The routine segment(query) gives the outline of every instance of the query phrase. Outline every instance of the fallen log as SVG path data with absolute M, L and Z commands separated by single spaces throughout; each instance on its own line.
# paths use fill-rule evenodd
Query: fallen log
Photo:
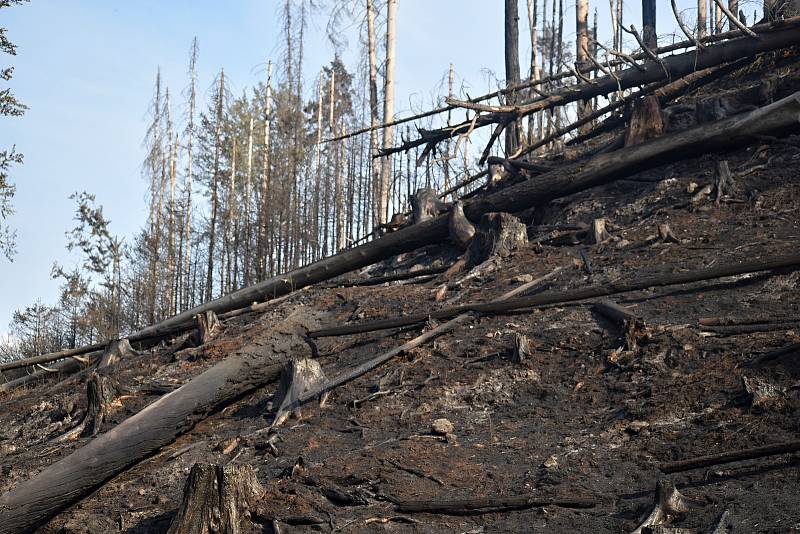
M 324 286 L 325 288 L 348 287 L 360 287 L 378 285 L 392 282 L 412 279 L 416 278 L 444 273 L 449 267 L 449 265 L 445 266 L 435 267 L 406 272 L 395 273 L 388 275 L 373 277 L 361 280 L 346 280 L 339 282 L 333 282 Z
M 432 340 L 439 336 L 451 331 L 458 326 L 474 319 L 473 313 L 464 313 L 412 339 L 405 343 L 339 374 L 313 390 L 308 391 L 301 395 L 285 409 L 294 409 L 311 400 L 327 393 L 333 389 L 353 380 L 382 365 L 397 356 Z M 553 271 L 513 289 L 497 298 L 492 302 L 502 302 L 521 294 L 559 274 L 565 268 L 559 267 Z
M 793 314 L 755 314 L 747 316 L 731 316 L 703 317 L 698 319 L 699 326 L 735 326 L 742 325 L 765 324 L 781 322 L 800 322 L 800 315 L 792 313 Z
M 445 140 L 485 126 L 507 123 L 537 112 L 606 94 L 667 79 L 672 80 L 685 76 L 693 72 L 759 54 L 800 44 L 800 17 L 780 21 L 770 27 L 759 30 L 759 39 L 753 39 L 747 36 L 735 38 L 707 47 L 701 51 L 693 50 L 647 62 L 615 73 L 563 88 L 550 94 L 511 106 L 496 107 L 496 111 L 482 114 L 474 119 L 436 130 L 421 130 L 419 139 L 409 140 L 398 146 L 378 151 L 378 156 L 386 156 L 423 145 L 431 146 Z
M 800 452 L 800 440 L 796 440 L 786 442 L 719 454 L 709 455 L 688 459 L 671 462 L 662 463 L 657 467 L 660 471 L 666 474 L 686 471 L 694 469 L 735 462 L 760 458 L 770 456 Z
M 287 356 L 311 355 L 311 351 L 304 338 L 305 330 L 316 322 L 316 318 L 306 310 L 300 309 L 276 324 L 269 333 L 220 362 L 179 388 L 155 401 L 111 430 L 99 436 L 71 454 L 52 464 L 30 479 L 17 485 L 0 497 L 0 534 L 18 534 L 30 532 L 48 520 L 62 509 L 74 503 L 126 468 L 133 465 L 189 430 L 197 423 L 231 400 L 277 379 Z
M 656 275 L 637 275 L 628 280 L 615 281 L 604 285 L 565 291 L 557 291 L 498 302 L 471 303 L 430 312 L 413 314 L 402 317 L 334 327 L 309 332 L 309 337 L 314 338 L 354 334 L 407 326 L 420 323 L 432 319 L 444 319 L 469 312 L 489 314 L 500 313 L 560 303 L 571 302 L 607 296 L 615 294 L 657 287 L 690 283 L 713 279 L 784 268 L 800 268 L 800 253 L 770 259 L 720 265 L 715 267 L 686 272 L 672 273 Z
M 61 376 L 73 374 L 83 369 L 86 369 L 98 361 L 103 354 L 102 350 L 86 353 L 81 356 L 75 356 L 69 357 L 52 365 L 50 371 L 41 369 L 13 380 L 0 384 L 0 393 L 8 392 L 32 383 L 54 376 Z M 56 373 L 51 372 L 54 369 Z
M 757 356 L 747 363 L 747 367 L 756 367 L 776 360 L 785 355 L 791 354 L 796 352 L 800 352 L 800 343 L 794 343 L 783 347 Z
M 399 501 L 395 504 L 397 511 L 408 513 L 434 513 L 460 515 L 483 513 L 491 513 L 503 510 L 516 510 L 537 507 L 554 506 L 564 508 L 584 509 L 591 508 L 597 505 L 597 501 L 589 498 L 571 497 L 546 497 L 513 496 L 509 497 L 486 497 L 452 500 L 428 500 Z
M 730 336 L 755 333 L 760 332 L 767 332 L 783 330 L 796 330 L 800 329 L 800 322 L 795 321 L 793 322 L 786 322 L 742 325 L 724 326 L 713 326 L 703 327 L 702 330 L 725 336 Z
M 669 134 L 639 145 L 596 156 L 587 161 L 565 166 L 528 181 L 516 184 L 465 204 L 464 211 L 469 220 L 479 220 L 484 213 L 495 212 L 515 213 L 546 202 L 624 178 L 644 170 L 707 153 L 732 150 L 759 140 L 760 135 L 781 135 L 800 127 L 800 92 L 762 108 L 683 131 Z M 179 314 L 128 336 L 130 341 L 134 342 L 182 332 L 195 326 L 193 317 L 210 309 L 218 313 L 249 306 L 254 302 L 281 297 L 295 290 L 321 282 L 394 256 L 449 239 L 448 216 L 442 215 L 385 235 L 378 239 L 232 293 Z M 31 364 L 31 358 L 3 364 L 0 369 L 24 367 Z M 44 363 L 66 357 L 63 353 L 39 356 L 36 363 Z M 97 350 L 98 346 L 84 347 L 83 352 Z M 84 353 L 75 348 L 72 354 Z

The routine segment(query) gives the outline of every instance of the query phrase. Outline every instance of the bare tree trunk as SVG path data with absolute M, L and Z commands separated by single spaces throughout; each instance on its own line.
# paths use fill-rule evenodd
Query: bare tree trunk
M 658 46 L 656 26 L 656 0 L 642 0 L 643 28 L 643 40 L 647 47 L 654 51 Z
M 530 32 L 531 56 L 531 60 L 530 75 L 532 79 L 537 80 L 541 78 L 540 55 L 538 49 L 538 0 L 527 0 L 527 8 Z M 535 130 L 536 123 L 538 123 L 539 130 L 538 133 L 540 139 L 543 134 L 542 127 L 542 113 L 530 116 L 528 124 L 528 143 L 531 145 L 536 137 Z
M 216 232 L 218 205 L 218 190 L 219 172 L 221 149 L 221 125 L 223 116 L 224 88 L 224 68 L 220 72 L 218 92 L 215 113 L 216 117 L 214 150 L 213 165 L 211 181 L 211 213 L 209 233 L 208 258 L 205 293 L 205 301 L 211 301 L 213 293 L 213 279 L 214 259 L 216 240 Z
M 728 6 L 729 10 L 734 16 L 739 17 L 739 0 L 728 0 Z M 734 24 L 729 21 L 729 29 L 734 29 Z
M 375 129 L 378 125 L 378 103 L 377 80 L 377 42 L 375 26 L 375 14 L 372 0 L 366 0 L 368 35 L 369 88 L 370 127 L 369 140 L 369 166 L 371 170 L 370 176 L 372 176 L 370 191 L 371 191 L 373 221 L 378 221 L 380 209 L 378 199 L 381 195 L 379 167 L 380 160 L 373 158 L 377 151 L 377 133 Z
M 185 253 L 184 260 L 186 269 L 182 305 L 182 309 L 187 309 L 191 304 L 189 296 L 193 293 L 190 288 L 191 282 L 191 227 L 192 205 L 193 165 L 194 119 L 196 108 L 196 65 L 198 53 L 198 45 L 196 36 L 193 41 L 190 58 L 189 115 L 186 131 L 187 141 L 187 169 L 185 185 L 184 238 Z
M 450 174 L 451 146 L 451 141 L 449 138 L 445 147 L 443 171 L 444 183 L 444 191 L 448 190 L 450 186 Z M 448 78 L 448 97 L 453 99 L 454 72 L 453 63 L 450 63 Z M 448 110 L 447 117 L 447 125 L 451 126 L 451 112 Z
M 272 111 L 272 86 L 271 82 L 272 72 L 272 61 L 270 60 L 267 67 L 267 77 L 265 103 L 264 128 L 264 137 L 262 163 L 262 192 L 261 199 L 262 220 L 261 224 L 262 240 L 262 246 L 260 260 L 263 266 L 261 276 L 274 274 L 274 261 L 272 235 L 272 213 L 270 173 L 270 142 Z
M 518 84 L 520 80 L 519 49 L 518 12 L 518 0 L 505 0 L 505 69 L 506 85 L 509 86 Z M 518 124 L 514 122 L 506 126 L 505 135 L 505 151 L 507 156 L 513 155 L 519 143 L 518 130 Z M 513 104 L 517 100 L 513 93 L 506 96 L 509 104 Z
M 697 38 L 699 39 L 705 37 L 707 34 L 707 0 L 698 0 L 697 27 Z
M 387 0 L 386 54 L 384 96 L 384 111 L 383 118 L 384 122 L 392 121 L 394 114 L 394 73 L 395 61 L 397 0 Z M 379 218 L 377 222 L 381 224 L 385 223 L 388 217 L 388 213 L 390 197 L 391 173 L 391 161 L 387 159 L 381 167 L 381 198 L 379 198 Z M 383 132 L 383 145 L 384 149 L 393 145 L 392 127 L 384 127 Z
M 346 238 L 344 195 L 344 173 L 346 172 L 347 162 L 344 141 L 338 141 L 337 154 L 337 166 L 335 192 L 336 216 L 336 252 L 342 251 L 345 248 Z M 342 125 L 341 129 L 342 135 L 346 134 L 346 126 Z
M 243 269 L 243 285 L 247 286 L 251 285 L 251 239 L 252 231 L 251 218 L 252 192 L 253 136 L 254 119 L 252 115 L 249 118 L 248 132 L 247 165 L 247 171 L 244 192 L 244 245 L 242 269 Z
M 323 84 L 323 79 L 324 71 L 321 67 L 319 75 L 317 115 L 317 134 L 316 157 L 316 166 L 314 196 L 312 212 L 313 221 L 312 225 L 312 229 L 315 241 L 313 256 L 315 260 L 321 257 L 320 245 L 321 241 L 320 237 L 320 206 L 321 184 L 321 173 L 322 169 L 321 165 L 322 137 L 322 113 L 324 93 Z
M 588 0 L 576 0 L 576 31 L 577 35 L 576 46 L 576 70 L 579 72 L 584 72 L 590 67 L 589 54 L 589 42 L 588 19 L 589 9 Z M 577 103 L 577 117 L 579 121 L 592 113 L 592 105 L 590 100 L 582 100 Z M 588 123 L 579 128 L 579 133 L 585 133 L 592 129 L 593 123 Z

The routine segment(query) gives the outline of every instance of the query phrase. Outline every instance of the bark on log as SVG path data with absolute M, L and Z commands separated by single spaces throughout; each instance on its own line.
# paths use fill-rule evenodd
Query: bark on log
M 499 510 L 520 509 L 549 506 L 583 509 L 594 507 L 597 503 L 594 499 L 576 497 L 566 498 L 555 498 L 520 496 L 510 497 L 488 497 L 454 500 L 437 500 L 401 501 L 396 503 L 397 510 L 406 513 L 438 513 L 460 515 L 483 513 L 492 513 Z
M 321 286 L 325 288 L 352 287 L 358 287 L 380 285 L 387 283 L 412 279 L 422 277 L 441 274 L 447 271 L 450 265 L 435 267 L 413 271 L 396 273 L 377 277 L 373 277 L 361 280 L 344 280 L 340 282 L 335 282 Z
M 781 135 L 800 127 L 800 91 L 784 99 L 754 111 L 691 129 L 662 136 L 643 144 L 596 156 L 588 161 L 562 167 L 532 180 L 513 185 L 482 198 L 477 198 L 464 206 L 467 219 L 478 220 L 485 213 L 502 211 L 512 213 L 522 211 L 530 207 L 630 176 L 644 170 L 708 153 L 731 150 L 758 141 L 759 135 Z M 373 241 L 232 293 L 184 312 L 129 336 L 131 342 L 181 332 L 194 327 L 193 316 L 211 309 L 218 313 L 247 306 L 254 302 L 280 297 L 300 288 L 318 283 L 383 260 L 392 256 L 446 240 L 448 236 L 448 216 L 440 216 L 386 235 Z M 70 355 L 62 353 L 43 356 L 0 365 L 0 370 L 53 361 Z M 102 349 L 103 344 L 65 352 L 76 354 Z
M 190 471 L 185 487 L 183 499 L 178 511 L 166 534 L 239 534 L 243 531 L 240 524 L 250 515 L 250 510 L 255 508 L 257 502 L 265 493 L 264 489 L 258 481 L 255 472 L 251 466 L 246 464 L 242 465 L 232 464 L 224 466 L 205 464 L 195 464 Z
M 762 260 L 720 265 L 716 267 L 692 271 L 646 276 L 634 276 L 627 280 L 614 281 L 602 286 L 597 286 L 568 291 L 558 291 L 513 299 L 501 302 L 474 303 L 428 312 L 408 315 L 403 317 L 335 327 L 309 332 L 309 337 L 313 338 L 360 333 L 412 325 L 432 319 L 444 319 L 468 312 L 474 312 L 492 314 L 559 303 L 572 302 L 649 288 L 689 283 L 756 272 L 785 268 L 800 268 L 800 254 Z
M 431 130 L 421 130 L 422 136 L 418 139 L 408 141 L 397 147 L 379 151 L 381 157 L 423 145 L 433 145 L 442 141 L 488 125 L 501 124 L 538 112 L 577 101 L 611 93 L 620 89 L 626 89 L 666 79 L 677 79 L 695 71 L 763 53 L 800 44 L 800 17 L 779 22 L 767 29 L 760 30 L 758 40 L 746 36 L 733 39 L 707 47 L 700 52 L 693 50 L 680 54 L 664 57 L 660 62 L 648 61 L 637 68 L 631 67 L 614 75 L 595 78 L 589 83 L 581 83 L 558 90 L 550 95 L 518 104 L 511 109 L 504 108 L 500 111 L 481 115 L 474 121 L 467 121 L 445 129 Z
M 800 440 L 792 441 L 712 455 L 703 456 L 679 461 L 663 463 L 659 466 L 659 470 L 666 474 L 686 471 L 699 468 L 765 457 L 770 456 L 800 452 Z
M 269 334 L 257 340 L 256 344 L 243 348 L 174 391 L 155 401 L 114 428 L 96 438 L 78 450 L 51 465 L 32 478 L 19 484 L 0 497 L 0 534 L 18 534 L 30 532 L 67 506 L 71 505 L 115 475 L 156 451 L 190 429 L 198 422 L 229 401 L 277 379 L 287 356 L 310 356 L 310 349 L 304 338 L 307 328 L 317 323 L 317 318 L 307 310 L 299 309 L 286 319 L 279 321 Z
M 78 357 L 87 360 L 91 363 L 87 364 L 73 357 L 69 357 L 50 366 L 58 372 L 54 373 L 50 371 L 40 370 L 25 375 L 19 378 L 0 384 L 0 393 L 11 391 L 29 384 L 55 376 L 63 376 L 73 374 L 94 364 L 102 355 L 103 351 L 94 351 Z
M 796 352 L 800 353 L 800 343 L 794 343 L 784 347 L 759 355 L 747 363 L 747 367 L 756 367 L 776 360 L 782 357 Z

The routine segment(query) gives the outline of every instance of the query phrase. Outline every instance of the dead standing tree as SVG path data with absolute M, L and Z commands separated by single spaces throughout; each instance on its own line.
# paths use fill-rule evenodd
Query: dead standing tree
M 518 85 L 520 80 L 519 50 L 518 9 L 518 0 L 505 0 L 505 66 L 506 82 L 507 86 Z M 505 146 L 506 154 L 511 154 L 515 152 L 519 142 L 518 130 L 519 124 L 516 122 L 511 122 L 506 128 Z M 507 96 L 507 103 L 514 105 L 517 99 L 515 94 L 512 93 Z
M 511 106 L 481 106 L 483 113 L 473 119 L 449 128 L 434 130 L 420 130 L 420 137 L 380 153 L 384 156 L 425 145 L 427 151 L 443 140 L 491 125 L 501 126 L 542 110 L 548 110 L 574 102 L 667 79 L 674 80 L 700 70 L 770 51 L 789 47 L 800 43 L 800 18 L 793 18 L 772 26 L 758 27 L 759 40 L 748 37 L 738 37 L 707 47 L 700 53 L 694 50 L 666 57 L 657 61 L 651 60 L 610 75 L 559 89 L 548 94 Z M 474 109 L 471 105 L 458 104 Z M 485 150 L 484 157 L 489 156 Z

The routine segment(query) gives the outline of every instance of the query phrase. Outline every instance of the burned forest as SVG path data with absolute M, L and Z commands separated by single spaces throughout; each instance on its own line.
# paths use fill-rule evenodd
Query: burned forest
M 0 351 L 0 534 L 389 532 L 800 533 L 800 2 L 793 0 L 603 1 L 509 0 L 486 2 L 503 23 L 491 45 L 501 67 L 496 90 L 476 96 L 458 82 L 457 65 L 449 64 L 435 100 L 408 113 L 395 95 L 404 82 L 403 0 L 283 1 L 279 3 L 281 57 L 265 61 L 257 86 L 241 89 L 221 67 L 207 89 L 199 81 L 200 42 L 191 43 L 186 87 L 171 91 L 159 69 L 147 116 L 142 173 L 147 184 L 146 221 L 133 238 L 115 234 L 98 195 L 76 191 L 74 226 L 64 236 L 77 265 L 54 264 L 52 276 L 60 285 L 58 303 L 18 309 Z M 0 151 L 0 213 L 10 211 L 19 154 Z M 303 75 L 314 49 L 305 44 L 318 29 L 337 52 L 312 81 Z M 358 33 L 358 66 L 346 63 L 344 33 Z M 0 249 L 12 253 L 14 237 L 0 218 Z M 30 7 L 0 0 L 0 11 Z

